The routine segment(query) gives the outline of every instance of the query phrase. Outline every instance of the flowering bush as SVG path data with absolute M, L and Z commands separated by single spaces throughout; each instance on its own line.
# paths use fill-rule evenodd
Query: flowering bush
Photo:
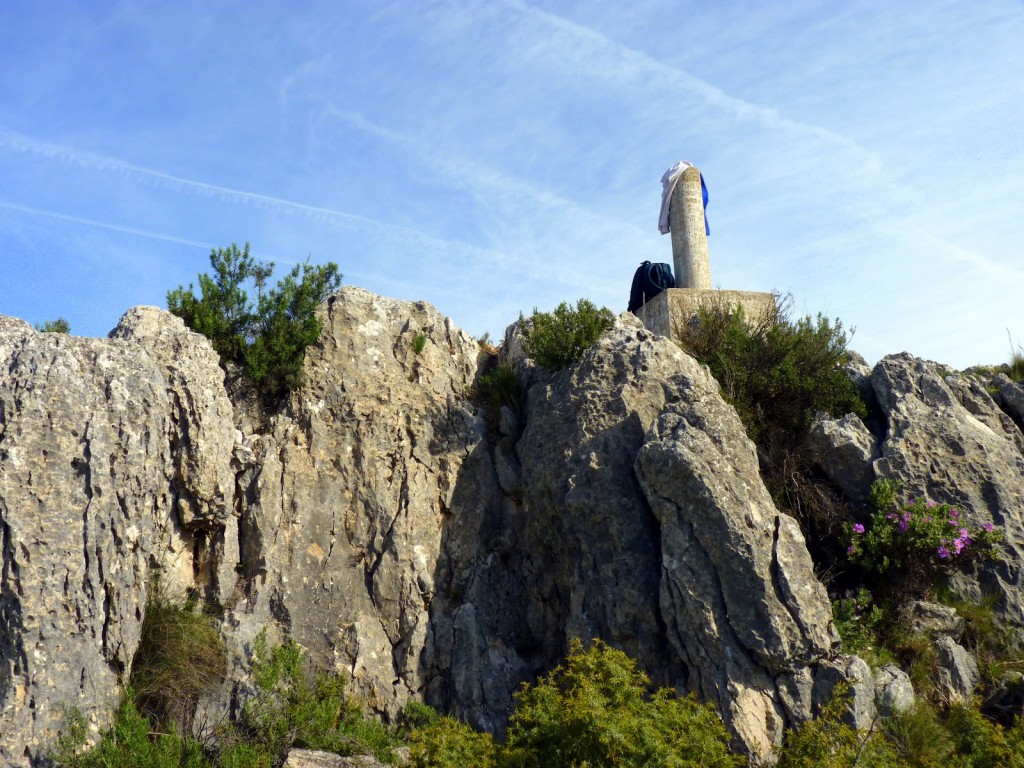
M 879 480 L 872 488 L 871 496 L 876 509 L 867 525 L 857 522 L 851 528 L 851 542 L 846 552 L 852 560 L 879 574 L 897 570 L 909 576 L 924 577 L 930 581 L 936 576 L 952 570 L 964 570 L 971 562 L 992 557 L 994 546 L 1003 536 L 990 522 L 978 527 L 970 527 L 956 507 L 920 498 L 910 498 L 901 503 L 897 501 L 898 487 L 891 480 Z

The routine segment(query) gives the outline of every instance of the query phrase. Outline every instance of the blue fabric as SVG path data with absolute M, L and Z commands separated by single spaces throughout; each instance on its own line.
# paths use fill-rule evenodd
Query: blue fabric
M 702 193 L 704 212 L 706 235 L 710 235 L 710 230 L 707 218 L 706 210 L 708 202 L 708 192 L 704 180 L 702 172 L 700 175 L 701 179 Z

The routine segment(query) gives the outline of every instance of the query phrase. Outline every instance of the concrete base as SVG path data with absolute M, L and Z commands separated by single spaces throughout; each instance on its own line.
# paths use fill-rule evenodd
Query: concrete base
M 636 314 L 650 331 L 679 341 L 682 337 L 684 328 L 697 316 L 701 308 L 731 307 L 742 306 L 747 323 L 754 326 L 777 307 L 773 293 L 744 291 L 677 288 L 664 290 L 641 307 Z

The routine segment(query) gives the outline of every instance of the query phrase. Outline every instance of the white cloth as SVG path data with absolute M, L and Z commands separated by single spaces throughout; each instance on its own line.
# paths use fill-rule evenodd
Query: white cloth
M 686 161 L 679 161 L 670 167 L 664 174 L 660 180 L 663 185 L 662 202 L 659 220 L 659 230 L 663 235 L 669 233 L 671 229 L 669 212 L 671 199 L 676 184 L 684 171 L 688 168 L 693 167 L 692 164 Z

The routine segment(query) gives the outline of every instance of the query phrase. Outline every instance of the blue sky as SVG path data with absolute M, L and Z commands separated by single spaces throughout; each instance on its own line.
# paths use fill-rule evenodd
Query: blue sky
M 398 298 L 429 301 L 473 334 L 498 336 L 520 313 L 585 298 L 624 311 L 633 272 L 642 259 L 671 262 L 670 238 L 657 233 L 661 173 L 680 158 L 700 166 L 708 184 L 712 282 L 720 288 L 791 292 L 797 314 L 825 313 L 856 329 L 851 346 L 871 360 L 903 350 L 959 367 L 1007 360 L 1011 343 L 1024 341 L 1024 3 L 1000 0 L 964 2 L 555 2 L 293 2 L 69 2 L 61 0 L 5 0 L 0 6 L 0 310 L 36 323 L 64 315 L 78 335 L 104 336 L 130 305 L 164 305 L 166 292 L 207 269 L 210 248 L 249 241 L 256 256 L 286 268 L 301 260 L 337 261 L 348 283 Z

